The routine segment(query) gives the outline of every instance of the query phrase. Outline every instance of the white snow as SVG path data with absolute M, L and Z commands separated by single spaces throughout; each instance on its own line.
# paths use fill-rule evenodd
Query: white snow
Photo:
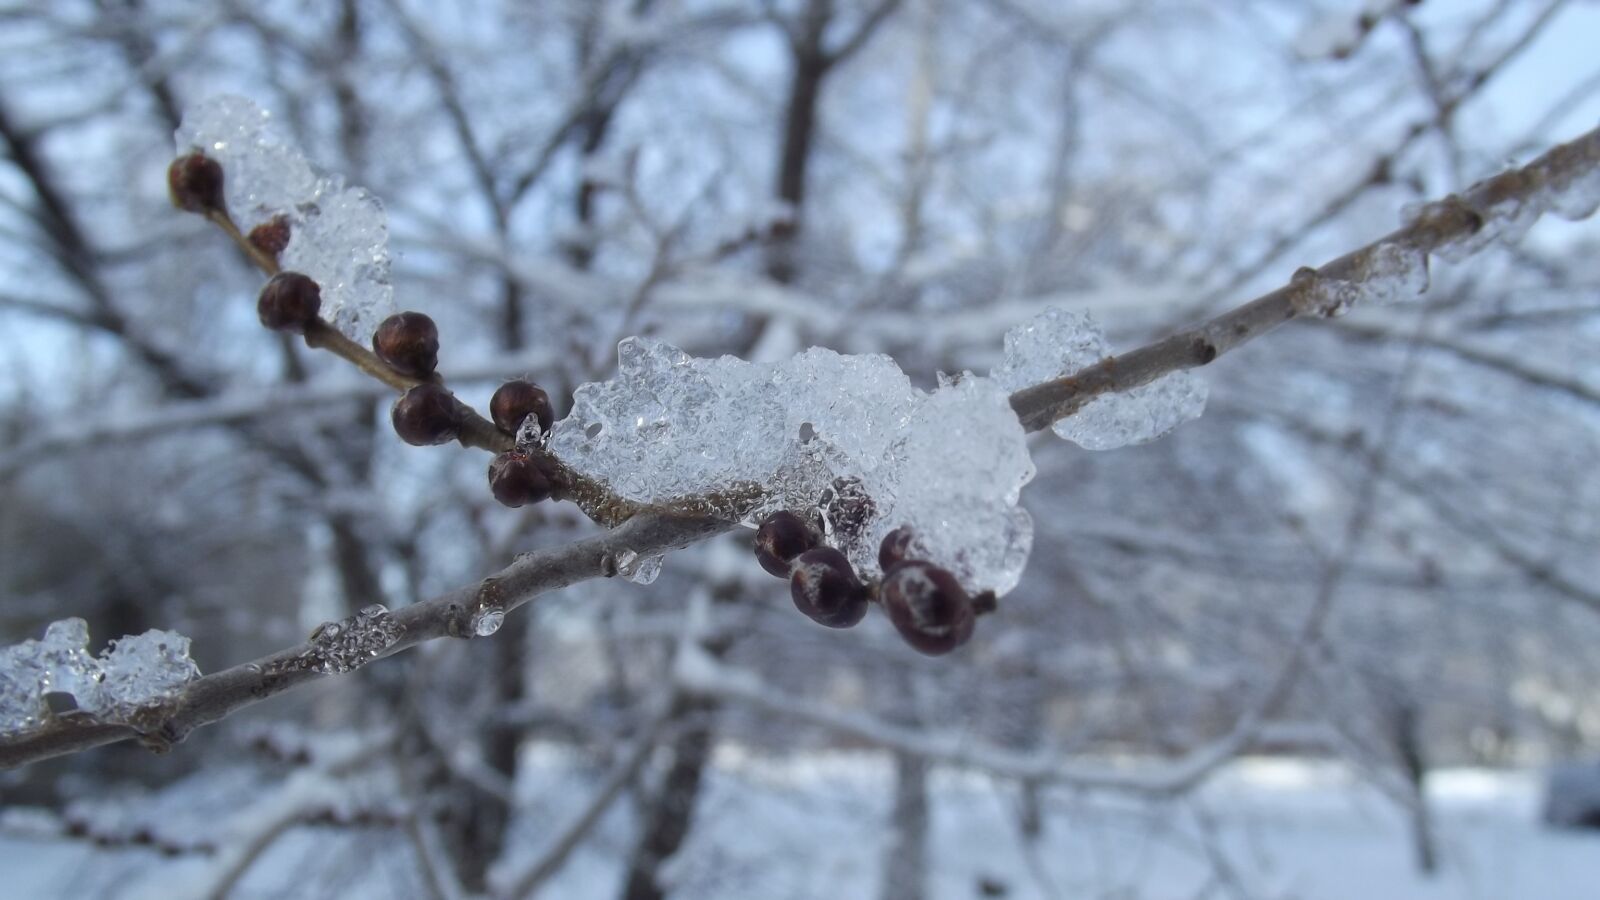
M 190 106 L 174 138 L 179 154 L 198 149 L 223 165 L 226 204 L 233 219 L 245 231 L 280 214 L 290 222 L 290 241 L 279 259 L 284 268 L 311 276 L 321 287 L 323 315 L 348 336 L 363 343 L 394 309 L 389 267 L 387 219 L 381 202 L 361 187 L 346 186 L 341 176 L 318 173 L 293 143 L 272 126 L 269 114 L 244 97 L 220 95 Z
M 1474 900 L 1503 897 L 1588 900 L 1600 876 L 1600 833 L 1551 830 L 1537 824 L 1537 773 L 1466 769 L 1435 772 L 1428 785 L 1442 855 L 1438 874 L 1425 878 L 1413 865 L 1405 816 L 1337 763 L 1249 757 L 1233 764 L 1190 801 L 1135 801 L 1109 794 L 1047 793 L 1041 838 L 1030 844 L 1016 829 L 1016 788 L 971 772 L 937 769 L 932 777 L 928 896 L 936 900 L 972 898 L 980 877 L 1003 883 L 1011 900 L 1089 897 L 1157 898 L 1207 896 L 1202 888 L 1218 874 L 1207 852 L 1218 854 L 1237 884 L 1214 895 L 1333 900 Z M 871 753 L 817 752 L 774 758 L 723 746 L 716 755 L 688 841 L 670 866 L 681 894 L 711 900 L 740 897 L 831 898 L 876 896 L 891 828 L 893 773 L 886 757 Z M 7 872 L 7 894 L 44 900 L 88 896 L 166 896 L 211 874 L 237 851 L 166 858 L 150 848 L 105 848 L 57 834 L 13 808 L 0 821 L 0 868 Z M 233 896 L 427 897 L 415 869 L 414 848 L 388 831 L 294 826 L 244 874 Z M 560 823 L 579 812 L 609 772 L 565 751 L 535 747 L 526 752 L 517 791 L 526 811 L 514 824 L 507 870 L 542 854 Z M 619 801 L 538 897 L 616 897 L 633 834 L 632 805 Z M 252 801 L 223 809 L 205 832 L 227 846 L 274 823 L 271 812 L 308 798 L 298 781 L 281 799 L 251 793 Z M 268 780 L 252 792 L 283 790 Z M 159 802 L 156 795 L 133 800 L 144 807 Z

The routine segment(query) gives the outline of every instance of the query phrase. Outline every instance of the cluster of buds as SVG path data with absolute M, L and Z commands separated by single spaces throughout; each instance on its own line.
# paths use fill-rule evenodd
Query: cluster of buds
M 849 628 L 862 621 L 871 602 L 880 602 L 894 627 L 912 648 L 929 655 L 947 654 L 970 640 L 976 616 L 995 608 L 993 592 L 970 596 L 950 571 L 913 556 L 913 533 L 903 526 L 887 535 L 879 549 L 879 562 L 884 574 L 881 583 L 865 584 L 842 551 L 824 544 L 819 530 L 796 514 L 782 510 L 767 517 L 756 532 L 756 559 L 767 572 L 788 580 L 794 605 L 812 620 L 829 628 Z M 399 438 L 421 447 L 455 441 L 476 417 L 445 387 L 437 373 L 439 336 L 435 322 L 425 314 L 406 310 L 384 319 L 372 337 L 372 350 L 378 361 L 411 384 L 392 406 L 391 422 Z M 321 287 L 306 274 L 285 271 L 274 274 L 258 295 L 257 312 L 262 324 L 271 330 L 300 335 L 326 334 L 327 324 L 320 319 Z M 488 479 L 493 496 L 505 506 L 519 507 L 553 497 L 561 481 L 557 464 L 537 449 L 518 447 L 499 453 L 488 466 Z M 178 157 L 169 168 L 168 181 L 173 204 L 186 211 L 226 218 L 222 166 L 198 151 Z M 490 417 L 501 434 L 513 439 L 536 423 L 539 435 L 549 434 L 555 415 L 548 394 L 536 384 L 518 379 L 501 385 L 490 400 Z M 289 221 L 280 215 L 254 227 L 243 241 L 270 272 L 291 240 Z M 838 485 L 840 510 L 864 521 L 870 514 L 870 507 Z
M 823 544 L 818 530 L 792 512 L 782 511 L 769 515 L 757 529 L 754 550 L 757 561 L 766 572 L 789 580 L 792 599 L 797 609 L 819 624 L 833 628 L 848 628 L 860 623 L 874 599 L 882 605 L 891 623 L 910 646 L 927 655 L 944 655 L 963 645 L 972 637 L 976 616 L 996 608 L 992 591 L 971 596 L 949 571 L 925 560 L 910 558 L 914 535 L 904 526 L 886 536 L 879 548 L 879 561 L 885 576 L 875 591 L 858 577 L 845 554 Z
M 489 465 L 488 476 L 492 493 L 499 502 L 513 508 L 550 498 L 555 492 L 557 478 L 547 457 L 519 448 L 500 453 Z M 505 434 L 515 437 L 530 418 L 537 423 L 541 433 L 548 433 L 553 423 L 553 408 L 547 393 L 536 384 L 523 380 L 514 380 L 502 384 L 491 397 L 490 410 L 492 422 Z
M 443 384 L 438 374 L 439 331 L 435 322 L 422 312 L 406 311 L 388 317 L 377 328 L 371 340 L 372 354 L 386 367 L 413 384 L 393 403 L 390 420 L 397 435 L 408 444 L 427 447 L 457 440 L 475 417 Z M 289 244 L 292 232 L 288 218 L 279 214 L 251 229 L 244 239 L 249 251 L 273 275 L 258 294 L 257 311 L 263 327 L 288 334 L 326 337 L 328 325 L 321 319 L 321 286 L 307 274 L 276 270 L 279 258 Z M 559 482 L 555 466 L 543 455 L 519 448 L 499 453 L 488 467 L 488 481 L 494 497 L 506 506 L 518 507 L 552 497 Z M 225 173 L 217 161 L 196 150 L 176 158 L 168 169 L 169 192 L 175 206 L 191 213 L 226 218 Z M 540 433 L 549 433 L 555 414 L 548 394 L 536 384 L 520 379 L 502 384 L 491 399 L 490 414 L 496 429 L 514 440 L 530 419 L 537 422 Z

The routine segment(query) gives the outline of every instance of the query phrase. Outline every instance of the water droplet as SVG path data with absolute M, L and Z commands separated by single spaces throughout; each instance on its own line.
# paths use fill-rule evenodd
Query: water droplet
M 288 667 L 313 670 L 328 674 L 342 674 L 353 670 L 376 658 L 400 640 L 405 628 L 382 604 L 372 604 L 345 620 L 321 624 L 311 635 L 309 648 L 301 652 Z
M 630 563 L 619 568 L 619 573 L 630 582 L 643 585 L 651 584 L 658 577 L 662 567 L 663 557 L 659 555 L 653 556 L 639 556 L 634 553 L 635 557 Z
M 489 608 L 481 610 L 474 614 L 471 620 L 471 627 L 475 635 L 481 637 L 487 637 L 496 633 L 504 623 L 505 611 L 497 608 Z

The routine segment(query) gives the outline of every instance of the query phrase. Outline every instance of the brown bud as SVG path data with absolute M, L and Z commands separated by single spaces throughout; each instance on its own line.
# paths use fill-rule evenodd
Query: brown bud
M 271 278 L 263 287 L 258 298 L 258 316 L 264 326 L 273 330 L 304 334 L 309 326 L 316 321 L 320 307 L 320 286 L 312 279 L 298 272 L 283 272 Z
M 925 561 L 907 560 L 900 563 L 886 577 L 881 586 L 880 598 L 891 622 L 910 646 L 927 655 L 940 655 L 951 652 L 970 640 L 974 626 L 974 612 L 972 600 L 950 572 Z
M 421 379 L 429 378 L 436 368 L 439 344 L 437 327 L 432 319 L 425 314 L 407 311 L 388 316 L 377 328 L 372 339 L 372 347 L 377 356 L 399 373 Z
M 533 457 L 526 451 L 515 449 L 500 454 L 491 461 L 488 470 L 488 477 L 493 495 L 501 504 L 515 508 L 549 498 L 553 491 L 552 482 Z
M 288 245 L 291 235 L 291 230 L 287 217 L 278 215 L 267 221 L 257 225 L 250 231 L 247 238 L 250 244 L 266 255 L 276 259 Z
M 173 205 L 185 211 L 200 214 L 224 209 L 224 173 L 218 162 L 196 151 L 178 157 L 170 165 L 168 171 L 169 194 Z
M 524 380 L 514 380 L 502 384 L 492 395 L 489 406 L 492 419 L 498 428 L 508 434 L 516 435 L 527 416 L 535 415 L 542 432 L 548 432 L 553 424 L 553 408 L 547 393 L 537 385 Z
M 437 384 L 430 382 L 411 388 L 397 400 L 392 409 L 391 420 L 396 432 L 406 443 L 418 446 L 444 444 L 456 438 L 461 426 L 461 410 L 452 394 Z
M 766 517 L 757 529 L 754 545 L 755 557 L 763 569 L 776 577 L 789 578 L 792 561 L 803 553 L 820 545 L 820 537 L 799 516 L 787 511 L 777 511 Z
M 888 533 L 880 544 L 878 559 L 881 571 L 886 574 L 896 565 L 908 558 L 911 552 L 913 534 L 909 526 L 901 526 Z
M 869 602 L 869 591 L 858 579 L 845 555 L 832 547 L 818 547 L 800 554 L 794 561 L 790 576 L 791 595 L 796 608 L 818 623 L 831 628 L 846 628 L 854 626 L 864 618 Z

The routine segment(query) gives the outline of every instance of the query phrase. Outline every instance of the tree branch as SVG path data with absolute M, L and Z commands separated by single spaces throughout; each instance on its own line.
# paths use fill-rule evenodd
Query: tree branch
M 1517 205 L 1533 199 L 1553 180 L 1575 179 L 1600 168 L 1600 128 L 1556 147 L 1523 168 L 1509 170 L 1435 204 L 1405 227 L 1313 270 L 1302 268 L 1288 284 L 1191 329 L 1059 379 L 1014 393 L 1010 402 L 1027 430 L 1038 431 L 1072 414 L 1098 395 L 1134 389 L 1172 372 L 1204 366 L 1225 353 L 1296 318 L 1313 315 L 1310 295 L 1322 281 L 1362 283 L 1372 278 L 1371 265 L 1380 246 L 1391 245 L 1429 253 L 1465 239 L 1511 215 Z
M 1319 278 L 1358 282 L 1370 276 L 1369 257 L 1380 244 L 1394 244 L 1429 252 L 1497 225 L 1509 206 L 1533 198 L 1549 184 L 1591 174 L 1600 166 L 1600 128 L 1553 149 L 1523 168 L 1508 171 L 1430 207 L 1408 226 L 1316 270 L 1302 269 L 1291 283 L 1190 330 L 1057 380 L 1018 391 L 1010 401 L 1028 431 L 1040 430 L 1071 414 L 1102 393 L 1130 390 L 1171 372 L 1205 365 L 1227 351 L 1307 313 L 1307 296 Z M 529 554 L 489 578 L 399 610 L 393 616 L 401 629 L 399 638 L 378 655 L 388 656 L 437 637 L 472 637 L 474 616 L 486 611 L 510 612 L 541 594 L 592 578 L 616 575 L 619 557 L 625 550 L 643 556 L 664 554 L 732 529 L 735 523 L 711 517 L 644 511 L 601 535 Z M 0 769 L 136 737 L 158 750 L 184 738 L 193 729 L 219 720 L 237 710 L 324 676 L 296 663 L 316 648 L 305 643 L 193 681 L 167 709 L 154 711 L 142 732 L 121 724 L 56 721 L 41 730 L 0 739 Z M 1214 753 L 1230 743 L 1226 739 L 1199 751 L 1161 782 L 1167 784 L 1186 783 L 1211 768 Z M 1058 778 L 1062 773 L 1055 766 L 1041 769 L 1035 760 L 1009 759 L 997 767 L 1026 779 Z M 1148 780 L 1120 774 L 1084 772 L 1070 780 L 1107 784 L 1148 784 Z

